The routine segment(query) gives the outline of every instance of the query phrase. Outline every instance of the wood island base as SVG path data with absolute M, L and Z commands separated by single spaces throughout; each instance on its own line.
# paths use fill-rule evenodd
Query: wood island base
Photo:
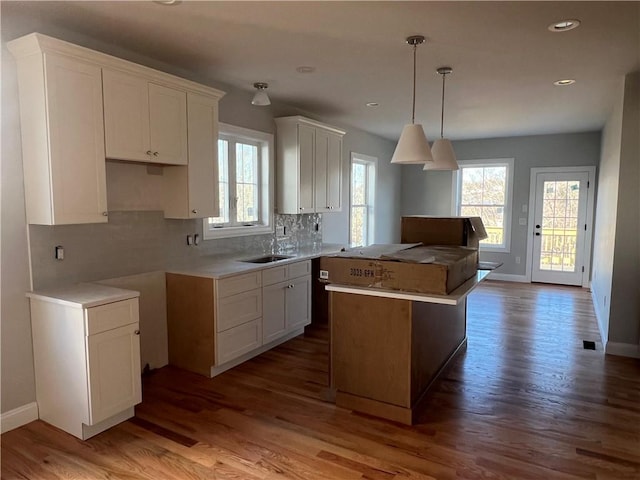
M 331 363 L 331 387 L 335 392 L 335 402 L 339 406 L 409 425 L 416 423 L 419 408 L 430 387 L 451 360 L 466 347 L 466 295 L 453 305 L 399 298 L 371 296 L 364 293 L 347 293 L 336 291 L 330 291 Z

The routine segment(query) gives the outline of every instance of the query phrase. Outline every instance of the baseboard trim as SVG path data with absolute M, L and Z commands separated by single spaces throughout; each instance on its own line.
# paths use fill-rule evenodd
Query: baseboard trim
M 525 275 L 508 274 L 504 274 L 493 272 L 491 272 L 487 278 L 487 279 L 491 280 L 495 280 L 513 282 L 526 283 L 530 283 L 530 282 Z
M 640 345 L 628 344 L 624 343 L 612 342 L 607 342 L 605 348 L 605 353 L 607 354 L 626 357 L 635 358 L 640 358 Z
M 599 305 L 596 294 L 592 288 L 590 291 L 595 314 L 598 328 L 600 335 L 602 345 L 607 345 L 607 338 L 606 333 L 603 329 L 603 319 L 601 318 Z
M 36 402 L 32 402 L 30 403 L 9 411 L 1 414 L 0 419 L 0 426 L 1 433 L 4 433 L 29 423 L 38 419 L 38 407 Z

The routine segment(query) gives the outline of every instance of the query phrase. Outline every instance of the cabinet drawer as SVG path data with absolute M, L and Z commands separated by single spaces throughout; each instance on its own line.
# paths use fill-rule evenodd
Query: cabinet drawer
M 259 347 L 262 345 L 262 324 L 261 319 L 257 319 L 228 330 L 217 335 L 217 366 L 238 357 Z
M 311 264 L 310 260 L 303 261 L 294 263 L 288 265 L 288 279 L 292 279 L 298 277 L 310 274 L 311 272 Z
M 222 332 L 231 328 L 245 323 L 262 316 L 262 289 L 256 289 L 250 291 L 219 299 L 217 311 L 217 324 L 216 328 L 217 332 Z
M 125 300 L 89 308 L 85 310 L 85 334 L 88 336 L 140 321 L 139 320 L 138 299 L 133 299 Z
M 218 298 L 221 298 L 261 287 L 261 271 L 258 271 L 222 279 L 217 281 L 217 294 Z
M 287 265 L 280 266 L 262 270 L 262 284 L 265 286 L 285 281 L 288 277 L 287 272 Z

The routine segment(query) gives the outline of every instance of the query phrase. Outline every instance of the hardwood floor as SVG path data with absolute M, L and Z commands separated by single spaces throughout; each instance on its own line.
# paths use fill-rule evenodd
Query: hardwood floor
M 373 479 L 640 479 L 640 361 L 603 355 L 589 293 L 581 289 L 485 281 L 468 299 L 468 347 L 429 394 L 417 426 L 409 427 L 344 410 L 324 401 L 327 391 L 328 348 L 326 328 L 317 328 L 211 380 L 170 367 L 157 370 L 144 379 L 142 404 L 136 408 L 136 417 L 84 443 L 38 420 L 1 436 L 2 479 Z M 583 349 L 582 340 L 596 340 L 596 351 Z

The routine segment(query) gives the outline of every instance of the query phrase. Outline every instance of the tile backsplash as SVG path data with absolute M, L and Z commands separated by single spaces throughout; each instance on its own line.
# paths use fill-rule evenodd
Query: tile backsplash
M 186 237 L 197 233 L 202 237 L 202 220 L 166 220 L 161 211 L 110 211 L 109 223 L 53 226 L 29 225 L 33 289 L 40 289 L 59 285 L 84 281 L 93 281 L 171 268 L 192 263 L 205 256 L 249 256 L 270 253 L 285 253 L 303 249 L 320 249 L 322 244 L 322 214 L 286 215 L 274 215 L 275 227 L 285 227 L 286 236 L 278 237 L 276 233 L 201 241 L 198 246 L 187 246 Z M 54 253 L 56 245 L 64 246 L 65 256 L 63 261 L 55 260 Z

